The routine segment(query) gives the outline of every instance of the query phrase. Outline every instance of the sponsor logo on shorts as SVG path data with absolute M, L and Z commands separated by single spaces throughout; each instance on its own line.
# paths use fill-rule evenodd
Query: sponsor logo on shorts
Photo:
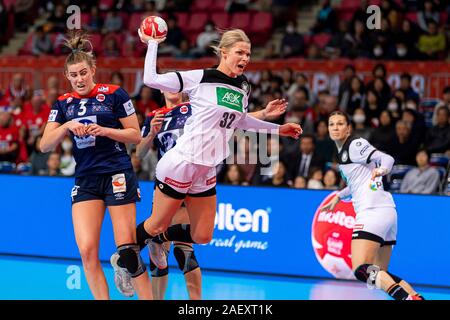
M 74 197 L 78 195 L 78 189 L 81 187 L 76 185 L 72 188 L 71 193 L 71 197 L 73 202 L 74 201 Z
M 209 185 L 216 184 L 216 176 L 213 177 L 206 180 L 206 185 Z
M 114 195 L 116 200 L 123 200 L 125 196 L 125 194 L 123 193 L 117 193 L 115 194 Z
M 122 174 L 117 174 L 112 176 L 112 180 L 113 192 L 114 194 L 126 192 L 127 188 L 126 187 L 126 181 L 125 174 L 121 173 Z
M 137 195 L 140 200 L 141 196 L 140 188 L 137 188 Z
M 364 228 L 364 224 L 355 224 L 353 230 L 362 230 Z
M 191 186 L 192 185 L 192 181 L 190 182 L 180 182 L 170 178 L 166 177 L 164 181 L 166 184 L 171 185 L 177 188 L 187 188 Z

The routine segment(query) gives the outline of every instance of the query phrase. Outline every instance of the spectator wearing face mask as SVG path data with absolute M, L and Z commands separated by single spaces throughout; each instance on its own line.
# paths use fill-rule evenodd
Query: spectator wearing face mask
M 280 56 L 283 58 L 287 58 L 302 55 L 304 51 L 304 41 L 302 36 L 296 31 L 295 26 L 295 22 L 289 21 L 286 27 L 286 31 L 282 39 Z
M 418 56 L 415 51 L 413 46 L 408 46 L 406 42 L 404 41 L 399 41 L 395 43 L 395 47 L 393 47 L 393 51 L 391 52 L 390 57 L 393 60 L 405 61 L 412 60 L 418 60 Z
M 46 170 L 42 171 L 40 175 L 49 176 L 59 176 L 61 175 L 60 168 L 60 154 L 57 152 L 51 152 L 49 156 L 46 163 Z
M 399 119 L 400 119 L 401 114 L 402 106 L 401 100 L 397 97 L 392 97 L 389 101 L 387 107 L 387 109 L 391 114 L 393 121 L 394 122 L 395 122 Z
M 75 168 L 76 164 L 72 151 L 73 144 L 71 139 L 70 139 L 67 135 L 61 144 L 62 152 L 62 154 L 60 158 L 60 170 L 62 175 L 67 176 L 73 176 L 75 172 Z
M 372 129 L 371 128 L 367 126 L 366 120 L 366 116 L 364 110 L 361 108 L 357 108 L 359 109 L 356 109 L 352 118 L 354 125 L 353 134 L 356 136 L 363 138 L 367 140 L 370 140 Z
M 213 54 L 213 51 L 210 46 L 216 41 L 220 39 L 220 35 L 215 28 L 213 21 L 209 21 L 205 24 L 204 31 L 199 34 L 196 41 L 196 47 L 191 50 L 192 54 L 199 57 Z
M 307 188 L 310 189 L 323 189 L 324 187 L 322 180 L 323 180 L 323 173 L 321 169 L 316 167 L 315 167 L 311 169 L 311 173 L 308 180 L 307 184 Z

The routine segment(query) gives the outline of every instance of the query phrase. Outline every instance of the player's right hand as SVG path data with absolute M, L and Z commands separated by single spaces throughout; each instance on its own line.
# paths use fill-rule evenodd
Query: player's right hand
M 164 114 L 161 112 L 156 112 L 153 118 L 150 123 L 150 133 L 154 135 L 156 135 L 161 129 L 164 118 Z
M 87 126 L 77 121 L 72 120 L 67 122 L 66 121 L 66 125 L 67 129 L 75 135 L 81 137 L 87 135 Z
M 138 29 L 138 34 L 140 39 L 142 43 L 147 44 L 149 40 L 154 40 L 158 42 L 158 44 L 162 42 L 166 39 L 166 37 L 162 38 L 154 38 L 145 34 L 139 27 Z
M 320 212 L 327 211 L 333 211 L 337 204 L 339 203 L 340 199 L 336 194 L 331 200 L 330 202 L 320 208 Z

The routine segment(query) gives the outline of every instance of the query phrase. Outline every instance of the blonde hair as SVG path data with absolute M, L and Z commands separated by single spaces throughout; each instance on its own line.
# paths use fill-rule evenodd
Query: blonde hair
M 225 31 L 221 31 L 222 35 L 220 41 L 217 46 L 213 45 L 211 47 L 218 56 L 221 57 L 221 49 L 230 49 L 235 43 L 240 42 L 245 42 L 249 44 L 251 44 L 250 40 L 243 30 L 239 29 L 230 29 L 232 30 Z
M 85 61 L 91 68 L 95 66 L 95 60 L 94 55 L 92 51 L 93 47 L 88 35 L 85 31 L 77 30 L 69 32 L 68 37 L 65 41 L 65 46 L 71 50 L 65 61 L 64 67 L 65 73 L 69 65 L 80 63 Z

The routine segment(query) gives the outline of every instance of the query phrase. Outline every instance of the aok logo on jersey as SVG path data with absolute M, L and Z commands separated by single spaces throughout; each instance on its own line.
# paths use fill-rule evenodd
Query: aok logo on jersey
M 237 91 L 221 87 L 217 87 L 216 89 L 217 99 L 217 104 L 240 112 L 243 112 L 243 94 Z

